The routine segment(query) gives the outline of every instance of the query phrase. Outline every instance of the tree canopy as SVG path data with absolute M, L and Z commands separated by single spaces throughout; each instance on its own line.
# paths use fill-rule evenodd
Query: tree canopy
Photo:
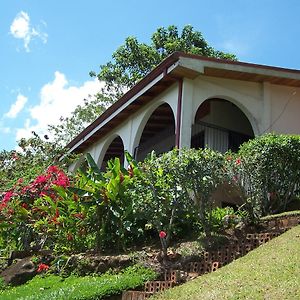
M 114 100 L 118 99 L 124 91 L 129 89 L 147 74 L 165 58 L 174 52 L 178 51 L 223 59 L 236 60 L 236 56 L 232 54 L 216 50 L 207 43 L 201 32 L 196 30 L 190 25 L 185 25 L 180 34 L 177 27 L 173 25 L 167 28 L 163 27 L 158 28 L 152 35 L 150 44 L 142 43 L 138 41 L 136 37 L 130 37 L 126 38 L 125 43 L 118 48 L 112 55 L 112 60 L 101 66 L 98 74 L 95 72 L 90 72 L 90 76 L 97 76 L 100 81 L 104 81 L 106 84 L 104 91 Z

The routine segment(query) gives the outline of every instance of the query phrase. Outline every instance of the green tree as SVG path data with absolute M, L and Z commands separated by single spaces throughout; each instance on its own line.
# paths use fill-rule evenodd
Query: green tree
M 64 146 L 69 142 L 105 111 L 106 108 L 111 102 L 109 98 L 102 95 L 103 94 L 98 94 L 97 97 L 89 97 L 88 99 L 84 99 L 84 104 L 78 105 L 72 113 L 70 117 L 61 117 L 59 125 L 49 125 L 49 131 L 51 136 L 56 143 L 62 146 Z
M 100 71 L 97 75 L 96 72 L 90 72 L 90 76 L 97 76 L 100 81 L 104 81 L 106 84 L 104 91 L 114 100 L 118 99 L 123 92 L 130 88 L 146 75 L 164 59 L 175 51 L 179 51 L 211 57 L 234 60 L 237 59 L 235 55 L 216 50 L 208 44 L 200 32 L 196 30 L 190 25 L 185 26 L 180 34 L 177 27 L 173 25 L 167 28 L 163 27 L 158 28 L 152 35 L 150 44 L 141 43 L 134 37 L 129 37 L 125 39 L 125 44 L 119 47 L 112 55 L 113 60 L 105 64 L 100 66 Z

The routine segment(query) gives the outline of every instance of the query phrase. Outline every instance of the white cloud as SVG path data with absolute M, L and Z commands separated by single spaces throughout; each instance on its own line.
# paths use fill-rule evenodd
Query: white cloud
M 24 107 L 28 99 L 27 97 L 19 93 L 18 95 L 15 103 L 11 105 L 10 109 L 5 115 L 6 117 L 11 118 L 13 119 L 17 117 L 17 116 L 21 111 Z
M 32 27 L 30 23 L 30 19 L 29 15 L 25 12 L 22 11 L 17 14 L 10 27 L 10 32 L 13 36 L 14 37 L 18 39 L 22 39 L 24 43 L 24 47 L 27 53 L 28 52 L 30 51 L 29 45 L 33 38 L 37 37 L 37 38 L 41 39 L 43 43 L 47 42 L 48 35 L 42 31 L 39 27 Z M 42 25 L 46 26 L 45 25 L 45 22 L 43 20 Z
M 19 128 L 17 131 L 17 140 L 31 136 L 32 131 L 42 135 L 47 133 L 48 129 L 48 125 L 55 125 L 59 124 L 60 116 L 69 117 L 76 107 L 77 106 L 84 103 L 84 99 L 99 92 L 103 85 L 96 79 L 84 82 L 81 86 L 70 86 L 66 77 L 64 74 L 57 71 L 54 75 L 54 80 L 46 84 L 41 88 L 40 95 L 40 102 L 35 106 L 30 109 L 30 117 L 26 121 L 23 128 Z

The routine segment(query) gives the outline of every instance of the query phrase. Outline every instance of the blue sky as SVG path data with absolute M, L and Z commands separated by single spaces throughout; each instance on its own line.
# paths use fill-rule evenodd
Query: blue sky
M 237 0 L 226 1 L 222 0 L 209 1 L 195 0 L 178 1 L 162 0 L 145 1 L 131 0 L 98 1 L 94 0 L 58 0 L 28 1 L 2 0 L 0 6 L 0 149 L 10 150 L 16 148 L 16 140 L 22 137 L 28 137 L 33 129 L 39 133 L 46 133 L 48 124 L 56 124 L 61 115 L 66 116 L 90 94 L 96 93 L 101 88 L 101 83 L 89 77 L 89 70 L 99 71 L 99 64 L 106 64 L 114 50 L 123 43 L 127 36 L 136 36 L 141 42 L 149 42 L 152 33 L 161 26 L 177 25 L 180 29 L 188 23 L 201 32 L 210 45 L 217 49 L 234 53 L 242 61 L 296 69 L 300 69 L 300 0 L 253 0 L 249 1 Z

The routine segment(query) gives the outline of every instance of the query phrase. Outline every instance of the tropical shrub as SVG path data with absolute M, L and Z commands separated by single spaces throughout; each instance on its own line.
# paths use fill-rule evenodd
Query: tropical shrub
M 158 157 L 153 152 L 141 165 L 142 172 L 135 178 L 133 187 L 129 192 L 135 203 L 140 213 L 147 222 L 148 228 L 155 228 L 158 232 L 164 230 L 168 233 L 167 240 L 167 244 L 172 235 L 177 234 L 180 229 L 185 229 L 184 234 L 199 222 L 202 229 L 206 234 L 210 234 L 210 216 L 213 206 L 211 196 L 213 192 L 222 181 L 224 175 L 223 168 L 223 158 L 221 154 L 208 149 L 201 150 L 187 149 L 180 150 L 175 149 Z
M 121 165 L 119 158 L 108 161 L 106 172 L 102 173 L 90 154 L 86 155 L 87 168 L 80 168 L 75 177 L 74 186 L 68 190 L 78 196 L 82 205 L 88 207 L 89 231 L 94 232 L 95 240 L 95 245 L 97 250 L 109 249 L 113 244 L 115 249 L 125 248 L 129 240 L 135 238 L 139 233 L 139 229 L 135 226 L 135 217 L 133 207 L 132 198 L 126 197 L 125 193 L 138 169 L 135 163 L 126 151 L 126 156 L 129 166 L 127 170 Z
M 187 197 L 187 191 L 183 189 L 180 173 L 183 173 L 179 151 L 175 149 L 158 157 L 153 151 L 139 166 L 141 170 L 133 180 L 133 184 L 127 193 L 129 198 L 133 199 L 134 209 L 138 214 L 140 219 L 144 220 L 146 233 L 153 231 L 157 237 L 160 231 L 167 232 L 166 241 L 168 244 L 172 235 L 178 235 L 192 223 L 193 217 L 193 203 Z
M 38 176 L 29 185 L 23 185 L 23 178 L 19 179 L 13 188 L 3 194 L 0 204 L 0 223 L 2 242 L 5 246 L 12 244 L 17 248 L 26 250 L 32 247 L 42 247 L 50 232 L 49 227 L 52 223 L 58 224 L 57 218 L 59 217 L 59 207 L 61 198 L 57 190 L 66 188 L 70 184 L 68 176 L 60 169 L 56 166 L 50 166 L 45 173 Z M 47 226 L 39 226 L 43 224 Z
M 253 219 L 272 213 L 280 212 L 285 210 L 288 203 L 299 193 L 300 181 L 300 136 L 290 135 L 266 134 L 249 141 L 241 146 L 237 156 L 230 154 L 227 155 L 227 170 L 231 178 L 231 183 L 239 187 L 241 194 L 244 199 L 245 205 Z
M 181 180 L 184 191 L 187 189 L 190 200 L 194 202 L 195 208 L 197 212 L 202 229 L 206 235 L 210 235 L 211 229 L 210 221 L 214 205 L 212 197 L 212 194 L 221 183 L 224 182 L 224 176 L 225 178 L 223 155 L 210 149 L 202 149 L 198 150 L 192 149 L 183 149 L 180 153 L 180 158 L 183 165 L 183 171 L 181 174 Z

